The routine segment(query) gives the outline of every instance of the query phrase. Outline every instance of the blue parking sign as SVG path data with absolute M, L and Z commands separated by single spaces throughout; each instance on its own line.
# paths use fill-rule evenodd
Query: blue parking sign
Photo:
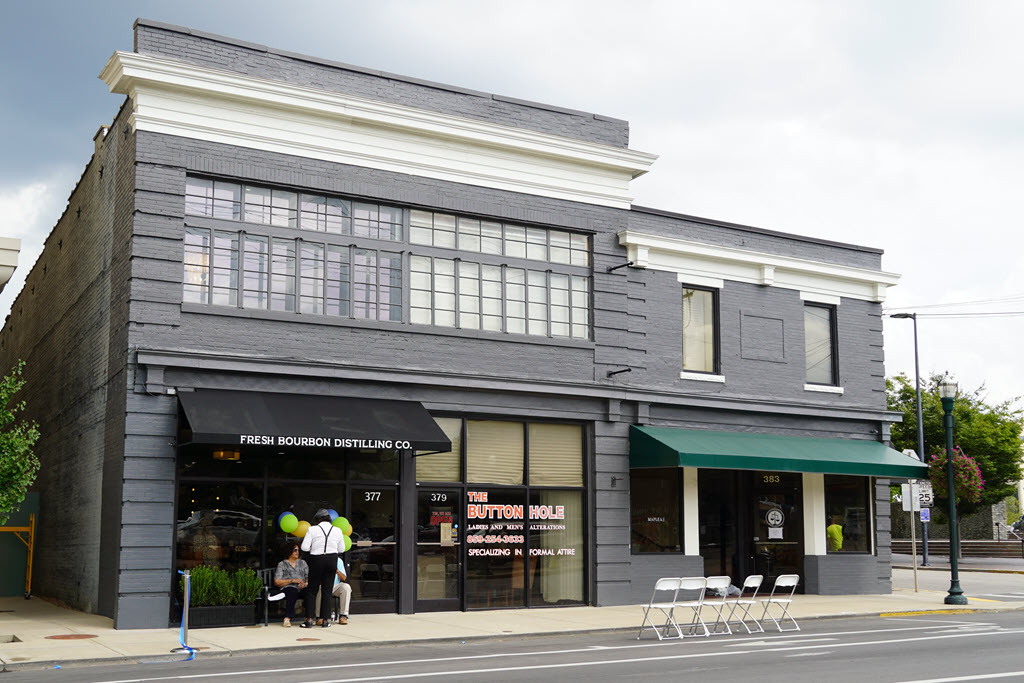
M 925 523 L 930 522 L 930 508 L 922 508 L 920 511 L 920 522 Z

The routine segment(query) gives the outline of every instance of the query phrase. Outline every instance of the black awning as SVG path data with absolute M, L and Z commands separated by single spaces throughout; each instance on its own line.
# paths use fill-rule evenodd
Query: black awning
M 191 430 L 191 437 L 185 443 L 296 448 L 367 448 L 447 451 L 451 449 L 451 442 L 420 402 L 408 401 L 242 391 L 202 389 L 178 394 Z

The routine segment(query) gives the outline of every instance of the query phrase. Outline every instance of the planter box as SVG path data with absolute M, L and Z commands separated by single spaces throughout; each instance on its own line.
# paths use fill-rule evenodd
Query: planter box
M 191 607 L 189 611 L 189 628 L 244 626 L 254 625 L 256 621 L 256 609 L 253 604 L 243 605 L 211 606 Z

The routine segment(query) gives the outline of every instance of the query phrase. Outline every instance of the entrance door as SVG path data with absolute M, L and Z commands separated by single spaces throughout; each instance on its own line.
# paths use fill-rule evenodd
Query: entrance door
M 801 474 L 795 473 L 758 471 L 751 473 L 753 477 L 750 488 L 752 496 L 752 537 L 754 573 L 764 575 L 764 586 L 770 589 L 776 577 L 782 574 L 794 574 L 803 575 L 803 531 Z
M 358 604 L 354 611 L 368 613 L 392 613 L 396 611 L 395 581 L 397 512 L 396 507 L 396 489 L 392 486 L 370 486 L 366 487 L 352 487 L 348 518 L 353 527 L 352 540 L 354 545 L 346 555 L 349 582 L 353 590 L 352 600 Z
M 461 593 L 459 589 L 459 569 L 461 565 L 461 536 L 463 529 L 460 523 L 461 503 L 461 492 L 456 489 L 439 489 L 418 489 L 416 555 L 416 593 L 415 612 L 461 610 Z

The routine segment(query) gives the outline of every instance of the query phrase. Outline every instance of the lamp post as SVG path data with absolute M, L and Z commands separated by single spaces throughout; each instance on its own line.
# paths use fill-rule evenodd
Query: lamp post
M 957 391 L 957 384 L 946 375 L 939 384 L 939 392 L 944 413 L 943 421 L 946 437 L 947 476 L 949 508 L 950 550 L 951 582 L 948 594 L 944 600 L 944 604 L 957 605 L 964 605 L 968 603 L 959 584 L 958 571 L 958 537 L 955 477 L 953 451 L 954 446 L 953 435 L 954 420 L 953 415 L 954 404 Z
M 921 388 L 919 365 L 917 323 L 916 313 L 897 313 L 889 315 L 891 318 L 904 319 L 909 319 L 913 320 L 915 365 L 916 406 L 917 428 L 917 454 L 922 463 L 926 461 L 924 446 L 924 437 L 922 411 Z M 929 567 L 928 538 L 928 522 L 922 522 L 922 566 Z M 913 513 L 911 513 L 912 523 L 913 524 Z

